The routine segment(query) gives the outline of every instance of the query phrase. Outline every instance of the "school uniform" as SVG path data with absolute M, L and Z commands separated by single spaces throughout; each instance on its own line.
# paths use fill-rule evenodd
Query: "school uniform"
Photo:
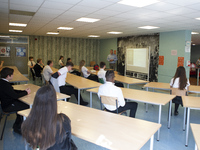
M 45 66 L 41 66 L 38 62 L 34 67 L 35 75 L 37 77 L 41 77 L 41 73 L 44 67 Z
M 81 70 L 83 74 L 84 77 L 91 80 L 98 82 L 99 82 L 98 77 L 97 75 L 88 74 L 87 71 L 89 70 L 84 66 L 82 66 Z
M 125 102 L 122 91 L 119 87 L 115 86 L 114 83 L 110 82 L 106 82 L 106 83 L 100 86 L 98 92 L 98 94 L 99 98 L 102 94 L 104 96 L 117 97 L 118 103 L 118 111 L 119 113 L 126 110 L 130 110 L 130 117 L 136 118 L 135 117 L 136 112 L 137 108 L 137 105 L 139 105 L 135 102 Z M 105 107 L 107 111 L 115 113 L 117 112 L 116 106 L 108 105 L 109 104 L 104 104 Z
M 43 75 L 45 80 L 49 82 L 51 77 L 51 75 L 53 72 L 50 66 L 48 65 L 46 65 L 43 70 Z
M 2 108 L 4 112 L 15 112 L 20 111 L 26 109 L 30 108 L 29 107 L 28 105 L 18 100 L 19 98 L 24 96 L 28 94 L 26 91 L 20 90 L 14 90 L 12 86 L 9 82 L 9 81 L 3 78 L 1 79 L 0 80 L 0 99 Z M 20 130 L 21 128 L 21 124 L 23 121 L 23 117 L 17 114 L 17 117 L 15 121 L 13 126 L 14 130 L 16 129 Z
M 30 68 L 31 73 L 33 78 L 34 81 L 35 79 L 35 72 L 33 68 Z M 36 63 L 33 61 L 28 61 L 28 66 L 34 66 Z
M 60 59 L 58 65 L 59 63 L 60 68 L 64 67 L 61 65 L 65 63 Z
M 74 86 L 66 85 L 65 82 L 67 75 L 68 70 L 67 67 L 64 67 L 60 69 L 57 71 L 61 74 L 57 79 L 59 88 L 61 93 L 65 94 L 70 95 L 74 94 L 77 100 L 78 100 L 78 90 L 73 87 Z M 81 94 L 80 96 L 80 104 L 83 105 L 87 105 L 88 103 L 84 101 L 83 100 Z

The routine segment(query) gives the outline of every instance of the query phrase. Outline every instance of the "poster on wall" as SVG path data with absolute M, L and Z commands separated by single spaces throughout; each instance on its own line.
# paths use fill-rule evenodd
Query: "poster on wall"
M 0 57 L 10 57 L 10 47 L 0 47 Z
M 184 66 L 184 57 L 178 57 L 178 60 L 177 67 L 182 66 Z
M 16 56 L 19 57 L 26 57 L 26 48 L 24 47 L 17 47 L 15 48 L 16 50 Z
M 164 56 L 159 56 L 159 65 L 164 65 Z

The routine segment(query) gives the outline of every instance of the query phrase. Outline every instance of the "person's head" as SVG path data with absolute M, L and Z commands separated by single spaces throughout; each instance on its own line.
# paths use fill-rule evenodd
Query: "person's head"
M 110 52 L 111 56 L 113 53 L 113 49 L 111 49 Z
M 72 62 L 71 58 L 67 58 L 67 62 Z
M 60 60 L 63 60 L 64 58 L 64 56 L 60 56 Z
M 0 73 L 1 73 L 1 78 L 7 79 L 9 81 L 13 79 L 13 77 L 14 69 L 13 69 L 6 67 L 2 69 Z
M 115 75 L 113 70 L 109 70 L 107 71 L 106 72 L 106 76 L 105 74 L 106 80 L 106 81 L 111 82 L 115 83 L 114 82 L 115 80 L 114 79 Z
M 116 50 L 114 50 L 114 54 L 116 55 Z
M 48 64 L 51 68 L 53 65 L 53 61 L 52 60 L 48 60 L 47 62 L 47 66 Z
M 37 61 L 37 63 L 41 64 L 42 63 L 42 59 L 40 58 L 38 58 Z
M 106 67 L 106 66 L 105 62 L 100 62 L 100 67 L 101 69 L 105 69 Z
M 33 61 L 33 57 L 31 55 L 29 58 L 30 61 Z
M 85 65 L 85 60 L 81 60 L 79 64 L 79 69 L 81 72 L 81 68 Z
M 72 62 L 68 62 L 67 61 L 66 66 L 68 69 L 68 71 L 70 71 L 74 65 L 73 64 Z
M 39 145 L 40 149 L 46 149 L 55 144 L 55 139 L 57 123 L 57 104 L 56 91 L 55 91 L 53 86 L 49 84 L 42 87 L 38 90 L 35 96 L 33 105 L 29 115 L 25 121 L 23 122 L 21 130 L 22 130 L 22 135 L 31 146 L 35 150 Z
M 176 78 L 179 78 L 179 89 L 182 90 L 186 87 L 187 83 L 186 72 L 184 67 L 183 66 L 179 66 L 176 71 L 175 76 L 174 74 L 174 78 L 173 85 Z

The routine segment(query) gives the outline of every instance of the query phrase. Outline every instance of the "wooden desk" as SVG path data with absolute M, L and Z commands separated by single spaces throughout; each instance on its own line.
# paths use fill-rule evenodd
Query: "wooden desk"
M 3 68 L 6 67 L 14 69 L 14 73 L 13 76 L 14 74 L 13 79 L 9 82 L 13 83 L 26 82 L 26 84 L 29 80 L 29 79 L 25 77 L 25 76 L 21 74 L 16 66 L 3 66 Z
M 195 150 L 196 150 L 200 149 L 200 124 L 195 124 L 191 123 L 190 125 L 192 130 L 195 141 Z
M 157 105 L 159 106 L 158 122 L 160 125 L 161 121 L 161 115 L 162 105 L 165 105 L 170 102 L 169 112 L 168 116 L 169 116 L 168 124 L 168 128 L 170 128 L 171 120 L 171 108 L 172 102 L 171 100 L 176 96 L 172 95 L 168 95 L 160 93 L 155 93 L 146 91 L 131 89 L 125 88 L 121 88 L 123 93 L 124 98 L 133 101 L 141 102 L 145 103 Z M 93 88 L 86 91 L 90 92 L 90 105 L 91 107 L 92 99 L 92 93 L 98 93 L 98 88 Z M 157 140 L 159 140 L 160 130 L 160 128 L 158 131 Z
M 82 139 L 86 140 L 90 142 L 109 149 L 127 150 L 129 149 L 133 150 L 137 150 L 141 149 L 144 144 L 151 138 L 150 145 L 150 150 L 153 150 L 153 145 L 154 135 L 157 130 L 161 127 L 161 124 L 154 123 L 138 119 L 128 117 L 107 112 L 91 108 L 86 107 L 68 102 L 58 101 L 58 112 L 61 112 L 67 115 L 71 119 L 72 134 Z M 30 109 L 22 111 L 19 111 L 18 114 L 27 117 L 30 111 Z
M 14 85 L 13 88 L 17 90 L 24 90 L 28 88 L 32 89 L 31 90 L 31 93 L 28 95 L 24 96 L 18 99 L 21 101 L 25 103 L 30 106 L 30 108 L 32 107 L 37 90 L 41 87 L 33 84 L 22 84 L 20 85 Z M 60 100 L 65 99 L 66 102 L 67 98 L 70 98 L 70 96 L 68 95 L 56 92 L 57 100 Z
M 187 123 L 186 127 L 187 125 L 186 132 L 186 141 L 185 146 L 188 146 L 188 137 L 189 131 L 190 115 L 190 109 L 193 109 L 200 110 L 200 98 L 198 97 L 186 96 L 182 96 L 183 105 L 184 109 L 184 113 L 183 130 L 185 130 L 185 126 L 186 114 L 186 108 L 188 109 L 187 116 Z

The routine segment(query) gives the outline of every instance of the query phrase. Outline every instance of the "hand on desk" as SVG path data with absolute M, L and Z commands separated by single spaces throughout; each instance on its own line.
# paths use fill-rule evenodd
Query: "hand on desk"
M 30 88 L 27 88 L 26 90 L 27 94 L 30 94 L 31 92 Z

